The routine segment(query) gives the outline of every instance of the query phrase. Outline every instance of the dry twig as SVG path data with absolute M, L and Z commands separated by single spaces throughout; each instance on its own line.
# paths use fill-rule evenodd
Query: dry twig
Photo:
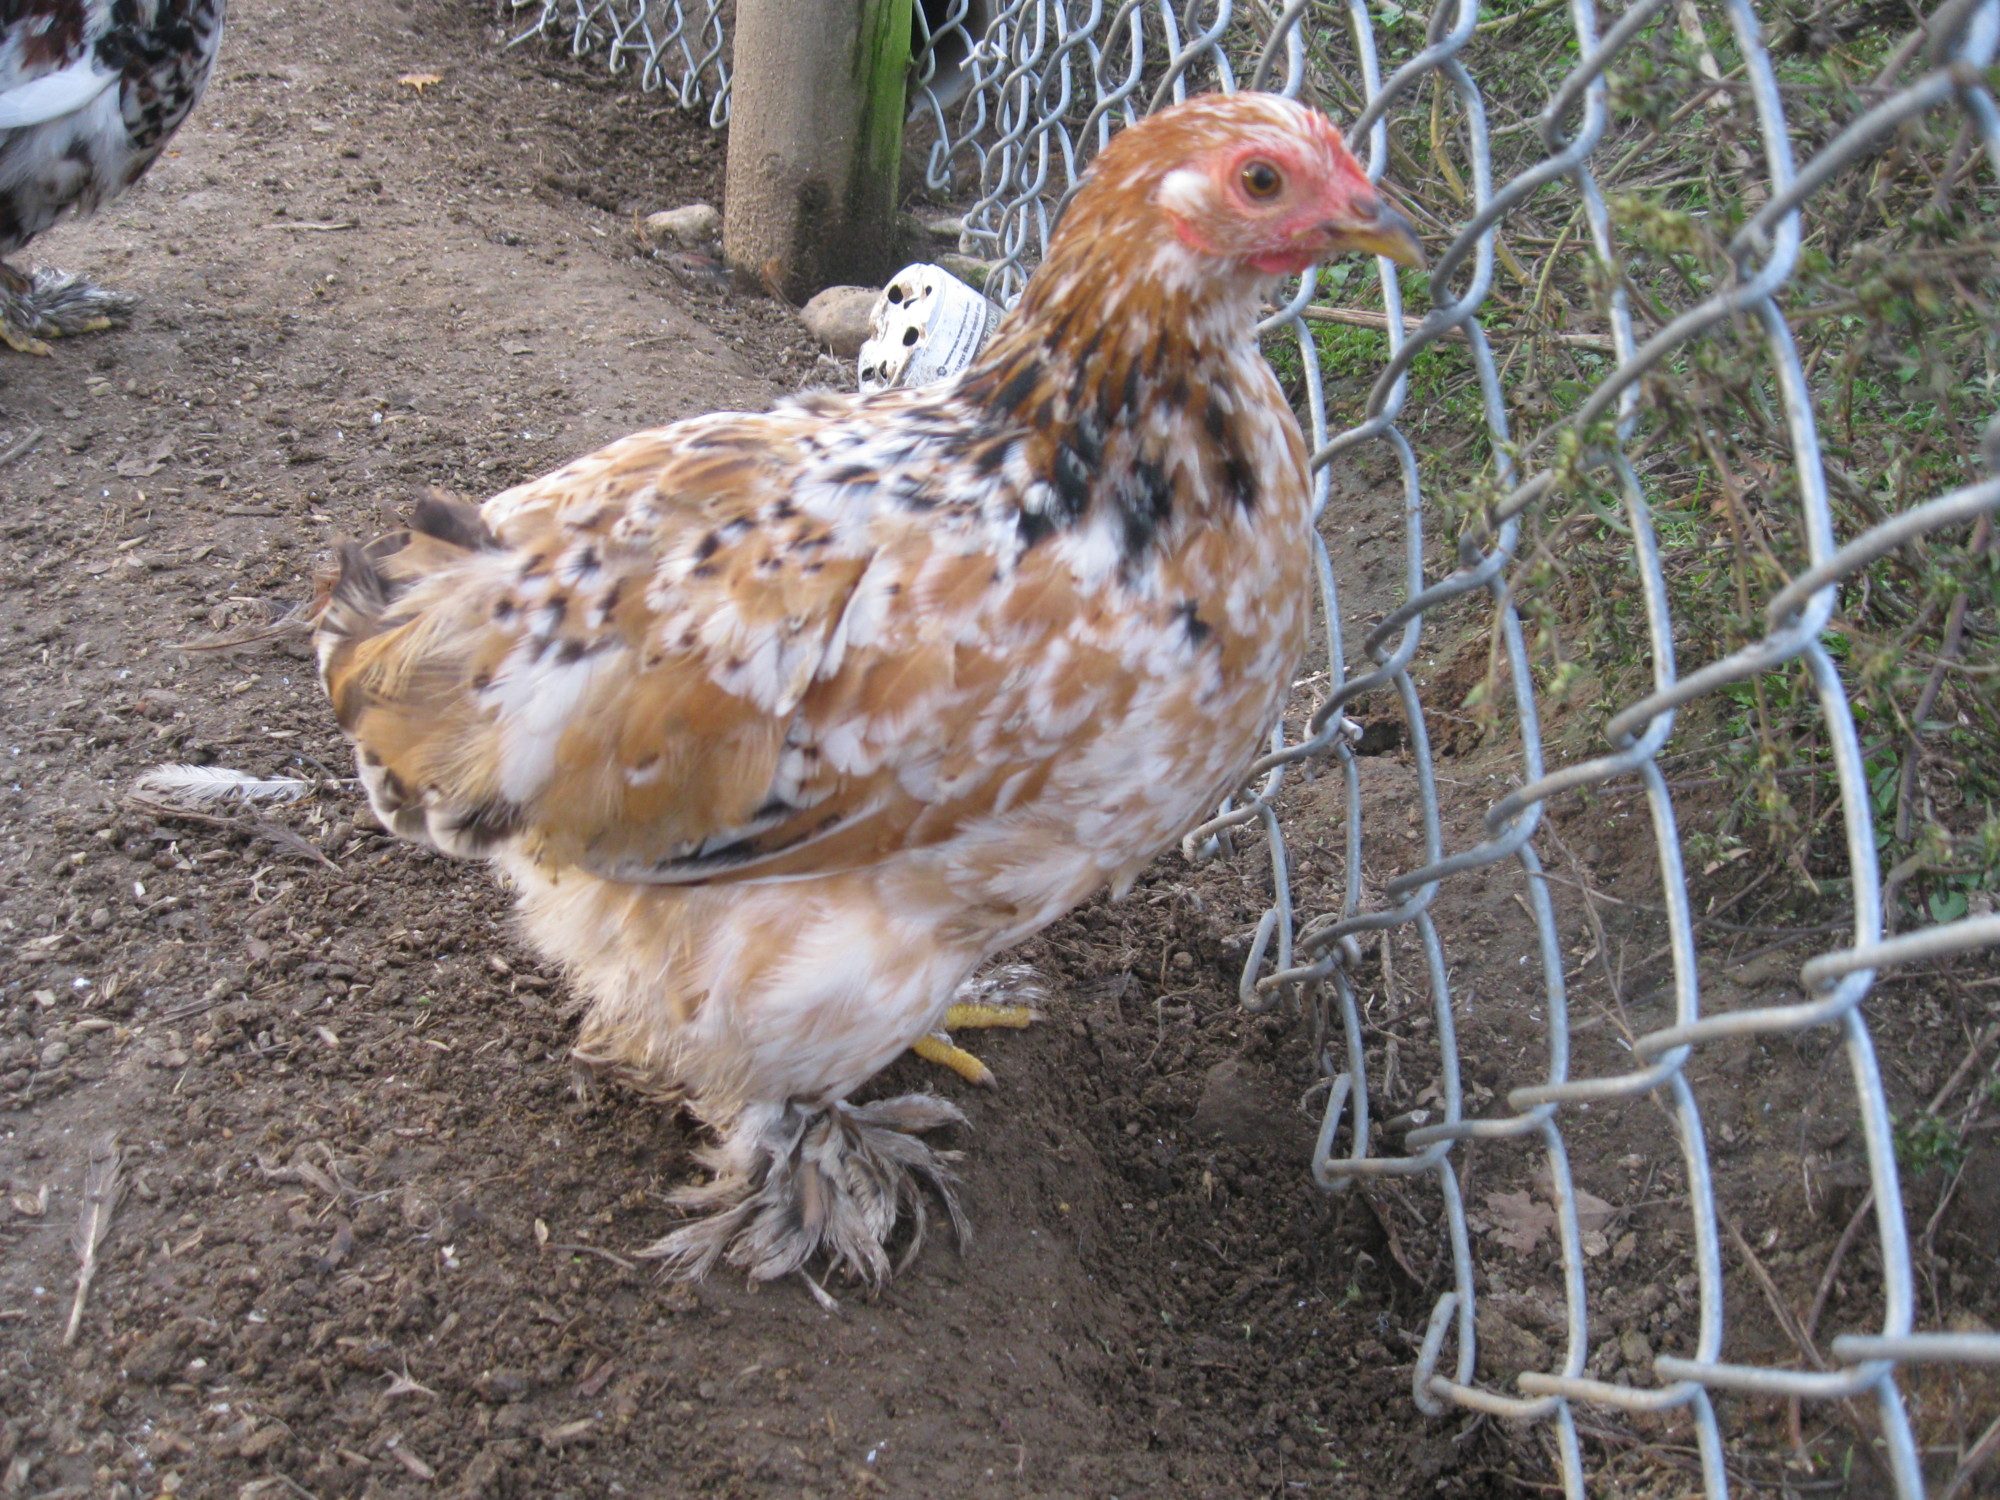
M 39 425 L 32 428 L 22 437 L 4 450 L 0 450 L 0 467 L 30 452 L 41 441 L 44 431 Z
M 1969 1487 L 1978 1470 L 1995 1457 L 2000 1455 L 2000 1417 L 1996 1417 L 1960 1462 L 1951 1479 L 1939 1493 L 1938 1500 L 1953 1500 L 1962 1493 L 1971 1493 Z
M 76 1291 L 62 1343 L 64 1347 L 71 1347 L 77 1338 L 88 1293 L 97 1271 L 98 1255 L 123 1192 L 122 1158 L 115 1136 L 106 1136 L 93 1145 L 85 1178 L 84 1200 L 72 1241 L 80 1262 Z
M 1932 712 L 1948 668 L 1960 648 L 1970 593 L 1961 592 L 1952 600 L 1934 665 L 1912 710 L 1898 780 L 1894 829 L 1897 841 L 1910 842 L 1923 725 Z M 1992 539 L 1991 515 L 1982 515 L 1977 523 L 1967 552 L 1976 559 L 1986 551 Z M 1894 903 L 1888 903 L 1890 918 L 1894 916 Z
M 1839 1269 L 1875 1203 L 1872 1187 L 1862 1198 L 1838 1240 L 1825 1268 L 1801 1329 L 1808 1342 L 1812 1339 L 1835 1284 Z M 1934 1095 L 1926 1107 L 1926 1113 L 1937 1115 L 1960 1086 L 1976 1069 L 1988 1048 L 2000 1037 L 2000 1022 L 1987 1027 L 1973 1043 L 1952 1073 Z M 1795 1396 L 1789 1399 L 1787 1416 L 1788 1430 L 1795 1449 L 1803 1452 L 1802 1407 L 1801 1399 Z

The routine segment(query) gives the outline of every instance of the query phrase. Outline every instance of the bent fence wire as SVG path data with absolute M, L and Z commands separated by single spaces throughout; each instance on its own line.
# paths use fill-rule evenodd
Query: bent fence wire
M 991 263 L 990 294 L 1017 296 L 1069 191 L 1112 130 L 1195 89 L 1263 86 L 1313 98 L 1337 114 L 1372 173 L 1406 193 L 1436 257 L 1428 277 L 1335 268 L 1307 278 L 1264 325 L 1276 365 L 1309 422 L 1322 510 L 1342 469 L 1372 453 L 1403 531 L 1399 589 L 1355 646 L 1324 537 L 1310 541 L 1323 607 L 1314 704 L 1278 729 L 1247 793 L 1185 841 L 1198 858 L 1247 825 L 1267 839 L 1273 892 L 1240 978 L 1246 1008 L 1303 1002 L 1324 1021 L 1324 1115 L 1310 1172 L 1328 1192 L 1383 1177 L 1431 1180 L 1451 1266 L 1415 1360 L 1414 1402 L 1545 1424 L 1567 1492 L 1584 1493 L 1579 1407 L 1682 1413 L 1695 1430 L 1705 1492 L 1728 1493 L 1719 1394 L 1874 1405 L 1881 1431 L 1875 1462 L 1903 1496 L 1925 1487 L 1904 1389 L 1922 1364 L 2000 1365 L 2000 1335 L 1952 1331 L 1920 1316 L 1895 1131 L 1864 1004 L 1878 975 L 2000 946 L 2000 914 L 1939 886 L 1899 932 L 1901 864 L 1885 882 L 1877 847 L 1890 808 L 1904 826 L 1912 772 L 1881 769 L 1888 724 L 1856 714 L 1866 690 L 1842 601 L 1895 556 L 1974 531 L 1958 558 L 1978 564 L 2000 499 L 2000 341 L 1987 303 L 1963 346 L 1939 345 L 1956 405 L 1923 454 L 1856 444 L 1852 358 L 1844 398 L 1834 394 L 1843 340 L 1799 341 L 1801 319 L 1840 315 L 1865 343 L 1871 298 L 1914 293 L 1906 264 L 1843 238 L 1919 156 L 1941 163 L 1895 211 L 1916 223 L 1965 225 L 1915 253 L 1959 258 L 1944 281 L 1969 297 L 1995 286 L 2000 196 L 2000 111 L 1993 98 L 2000 0 L 1945 0 L 1897 46 L 1886 21 L 1872 76 L 1833 90 L 1823 60 L 1866 6 L 1587 0 L 1443 0 L 1427 19 L 1388 1 L 953 0 L 921 7 L 913 130 L 928 140 L 930 189 L 966 201 L 962 250 Z M 1838 1335 L 1811 1363 L 1725 1359 L 1724 1228 L 1694 1071 L 1708 1046 L 1818 1031 L 1844 1054 L 1871 1196 L 1877 1331 Z M 1791 855 L 1819 904 L 1821 951 L 1798 968 L 1792 1003 L 1716 1005 L 1707 937 L 1721 927 L 1690 894 L 1729 849 L 1682 829 L 1665 760 L 1681 715 L 1699 753 L 1715 741 L 1718 704 L 1739 705 L 1767 751 L 1758 805 L 1777 818 L 1790 806 L 1768 760 L 1779 683 L 1813 751 L 1790 771 L 1824 788 L 1814 875 Z M 1680 1344 L 1614 1381 L 1591 1356 L 1586 1241 L 1563 1131 L 1594 1105 L 1652 1098 L 1669 1117 L 1683 1168 L 1693 1286 Z M 1557 797 L 1618 793 L 1643 805 L 1658 880 L 1650 907 L 1669 1016 L 1629 1031 L 1622 1064 L 1580 1069 L 1569 1015 L 1583 957 L 1561 937 L 1577 886 L 1542 868 L 1544 810 Z M 1555 1210 L 1564 1318 L 1548 1367 L 1485 1380 L 1475 1372 L 1479 1267 L 1460 1176 L 1469 1142 L 1512 1138 L 1540 1149 Z M 1441 892 L 1513 871 L 1541 1027 L 1539 1077 L 1480 1108 L 1467 1100 L 1457 1030 L 1470 996 L 1440 933 Z M 723 6 L 639 0 L 510 0 L 530 25 L 723 119 L 727 100 Z M 1483 608 L 1491 694 L 1477 714 L 1517 735 L 1509 786 L 1450 848 L 1428 722 L 1460 705 L 1422 702 L 1412 672 L 1427 625 L 1468 620 Z M 1570 666 L 1548 669 L 1550 569 L 1579 535 L 1608 539 L 1629 584 L 1616 600 L 1637 682 L 1605 672 L 1586 736 L 1541 730 Z M 1363 991 L 1393 935 L 1417 955 L 1435 1033 L 1429 1108 L 1378 1120 L 1384 1058 Z M 1379 883 L 1362 878 L 1367 806 L 1349 711 L 1402 715 L 1421 844 L 1414 866 Z M 1344 874 L 1308 906 L 1287 848 L 1285 780 L 1328 760 L 1344 796 Z M 1716 525 L 1721 491 L 1758 514 L 1768 568 L 1687 575 L 1661 526 Z M 1741 609 L 1735 634 L 1703 628 L 1705 589 Z M 1894 485 L 1853 469 L 1874 455 L 1895 467 Z M 1962 641 L 1962 601 L 1938 661 Z

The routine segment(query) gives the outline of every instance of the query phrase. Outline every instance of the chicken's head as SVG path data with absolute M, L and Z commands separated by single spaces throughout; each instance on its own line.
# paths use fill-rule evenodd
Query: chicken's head
M 1331 255 L 1355 252 L 1381 254 L 1403 265 L 1422 265 L 1423 253 L 1409 222 L 1383 200 L 1331 121 L 1319 111 L 1280 96 L 1258 93 L 1201 96 L 1152 116 L 1114 138 L 1100 158 L 1095 173 L 1110 195 L 1140 199 L 1187 250 L 1233 263 L 1259 276 L 1294 274 Z

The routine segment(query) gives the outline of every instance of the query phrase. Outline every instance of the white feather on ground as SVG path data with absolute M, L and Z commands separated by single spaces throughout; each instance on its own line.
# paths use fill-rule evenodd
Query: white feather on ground
M 153 767 L 136 780 L 131 791 L 139 798 L 192 811 L 206 811 L 231 803 L 260 802 L 294 802 L 313 789 L 310 781 L 291 777 L 259 777 L 224 767 L 187 764 L 170 764 Z

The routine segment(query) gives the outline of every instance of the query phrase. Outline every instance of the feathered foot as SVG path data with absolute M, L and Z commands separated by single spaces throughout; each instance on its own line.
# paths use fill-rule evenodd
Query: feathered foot
M 19 352 L 46 356 L 52 351 L 44 340 L 110 329 L 128 320 L 136 301 L 131 296 L 106 289 L 69 273 L 43 267 L 30 278 L 0 263 L 0 341 Z
M 702 1164 L 715 1174 L 709 1183 L 677 1190 L 669 1201 L 706 1214 L 637 1253 L 663 1261 L 672 1276 L 699 1280 L 721 1259 L 745 1269 L 753 1282 L 804 1272 L 818 1254 L 874 1288 L 908 1264 L 923 1244 L 928 1215 L 922 1187 L 934 1189 L 946 1208 L 962 1250 L 970 1241 L 970 1228 L 957 1199 L 951 1164 L 960 1153 L 933 1149 L 915 1135 L 966 1119 L 950 1102 L 925 1094 L 910 1094 L 861 1105 L 751 1105 L 725 1130 L 720 1144 L 701 1153 Z M 893 1267 L 886 1247 L 906 1211 L 911 1223 L 910 1244 Z M 815 1296 L 831 1302 L 815 1283 Z
M 1010 964 L 974 977 L 959 989 L 958 1000 L 948 1007 L 941 1028 L 913 1044 L 910 1050 L 924 1060 L 947 1068 L 971 1084 L 992 1087 L 995 1075 L 979 1058 L 953 1044 L 951 1031 L 996 1028 L 1023 1029 L 1043 1018 L 1043 1012 L 1031 1004 L 1001 1002 L 1003 996 L 1012 1001 L 1045 999 L 1046 993 L 1035 971 L 1025 965 Z

